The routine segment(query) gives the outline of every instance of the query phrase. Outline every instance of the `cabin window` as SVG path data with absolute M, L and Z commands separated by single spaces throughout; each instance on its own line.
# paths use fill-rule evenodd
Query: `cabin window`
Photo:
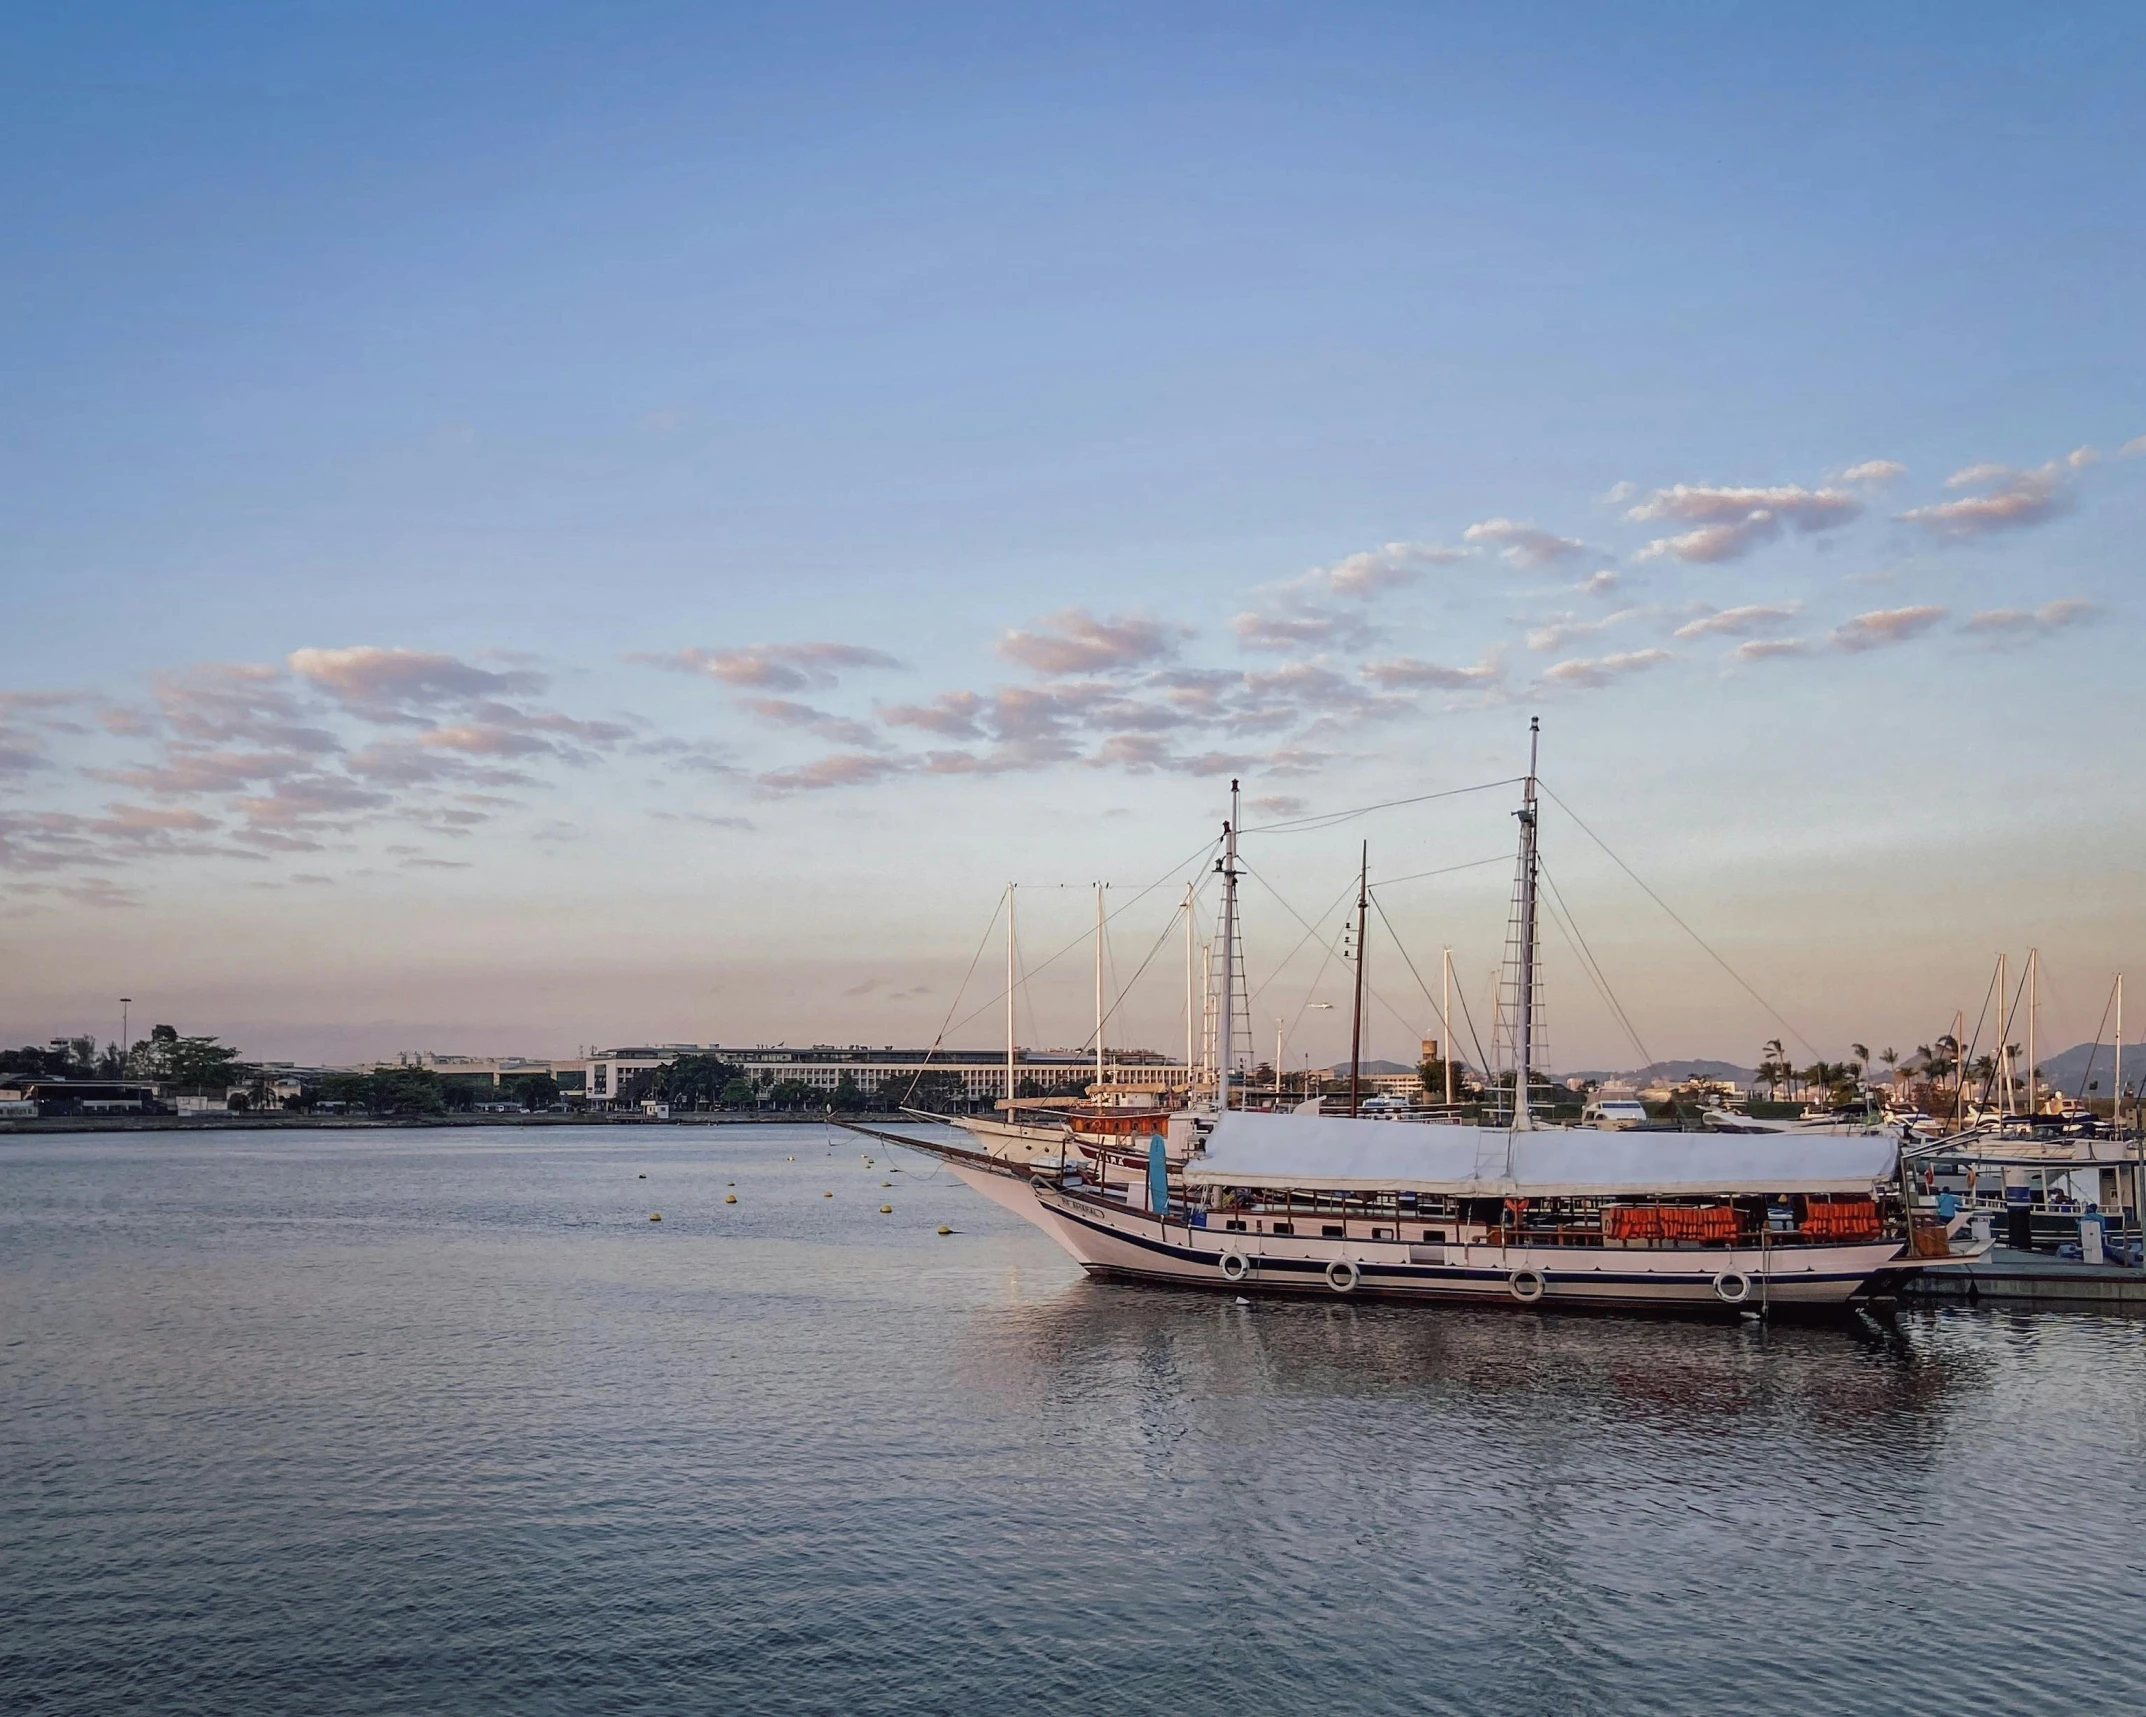
M 1427 1228 L 1423 1234 L 1423 1239 L 1426 1244 L 1444 1244 L 1449 1237 L 1445 1229 Z
M 1271 1233 L 1278 1236 L 1293 1236 L 1294 1230 L 1292 1222 L 1275 1222 L 1271 1228 Z
M 1386 1228 L 1374 1227 L 1371 1232 L 1371 1238 L 1376 1241 L 1391 1241 L 1394 1237 L 1393 1230 Z
M 1323 1224 L 1322 1229 L 1322 1238 L 1345 1238 L 1345 1224 Z
M 1231 1219 L 1225 1222 L 1225 1231 L 1236 1232 L 1246 1232 L 1246 1223 L 1241 1219 Z

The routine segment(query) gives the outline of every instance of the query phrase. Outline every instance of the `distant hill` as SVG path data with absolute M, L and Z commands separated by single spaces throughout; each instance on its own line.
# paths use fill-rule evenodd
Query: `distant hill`
M 1361 1075 L 1390 1075 L 1411 1074 L 1417 1071 L 1414 1066 L 1396 1063 L 1381 1059 L 1366 1059 L 1360 1063 Z M 1347 1078 L 1350 1071 L 1350 1064 L 1345 1060 L 1323 1071 L 1330 1077 Z
M 2040 1064 L 2044 1079 L 2052 1087 L 2067 1094 L 2078 1095 L 2082 1079 L 2094 1082 L 2099 1090 L 2094 1095 L 2108 1096 L 2112 1090 L 2113 1050 L 2111 1044 L 2080 1044 L 2055 1055 L 2044 1055 Z M 2146 1084 L 2146 1046 L 2127 1042 L 2124 1057 L 2124 1081 L 2135 1090 Z M 2022 1080 L 2027 1069 L 2022 1055 L 2016 1070 Z

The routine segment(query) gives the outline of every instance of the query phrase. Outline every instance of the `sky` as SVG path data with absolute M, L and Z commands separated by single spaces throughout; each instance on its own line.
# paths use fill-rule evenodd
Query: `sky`
M 669 1042 L 1002 1042 L 1006 885 L 1016 883 L 1021 1041 L 1076 1046 L 1092 1033 L 1093 883 L 1107 883 L 1109 1042 L 1183 1047 L 1183 889 L 1211 935 L 1211 844 L 1242 780 L 1249 1015 L 1294 1066 L 1347 1052 L 1341 925 L 1369 845 L 1368 1054 L 1413 1061 L 1453 950 L 1456 1040 L 1488 1043 L 1529 717 L 1541 717 L 1549 1062 L 1569 1068 L 1925 1042 L 1983 1003 L 1997 951 L 2042 950 L 2045 1045 L 2094 1036 L 2113 974 L 2141 964 L 2139 594 L 2146 520 L 2146 12 L 2125 6 L 668 6 L 18 7 L 0 31 L 0 1040 L 118 1034 L 120 1009 L 295 1060 Z

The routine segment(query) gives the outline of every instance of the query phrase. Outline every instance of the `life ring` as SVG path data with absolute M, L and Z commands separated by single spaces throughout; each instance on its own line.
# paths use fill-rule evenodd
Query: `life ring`
M 1240 1252 L 1232 1250 L 1223 1254 L 1220 1260 L 1221 1273 L 1227 1281 L 1234 1283 L 1241 1282 L 1251 1270 L 1250 1261 Z
M 1345 1259 L 1336 1259 L 1326 1266 L 1325 1273 L 1328 1284 L 1336 1293 L 1347 1293 L 1357 1286 L 1360 1274 L 1356 1263 Z
M 1751 1279 L 1740 1271 L 1724 1271 L 1714 1277 L 1712 1283 L 1713 1291 L 1722 1302 L 1729 1305 L 1741 1305 L 1748 1299 L 1751 1289 Z
M 1508 1277 L 1508 1289 L 1516 1300 L 1524 1304 L 1532 1304 L 1542 1299 L 1546 1286 L 1545 1278 L 1539 1270 L 1524 1267 L 1511 1272 Z

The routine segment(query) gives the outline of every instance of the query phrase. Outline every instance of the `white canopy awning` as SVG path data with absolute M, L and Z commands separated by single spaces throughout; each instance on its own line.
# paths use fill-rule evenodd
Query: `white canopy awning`
M 1496 1129 L 1311 1115 L 1231 1112 L 1218 1119 L 1202 1153 L 1187 1162 L 1188 1184 L 1472 1196 L 1562 1197 L 1753 1195 L 1771 1193 L 1864 1193 L 1896 1173 L 1897 1144 L 1890 1136 L 1862 1134 L 1745 1135 L 1560 1129 L 1512 1133 Z

